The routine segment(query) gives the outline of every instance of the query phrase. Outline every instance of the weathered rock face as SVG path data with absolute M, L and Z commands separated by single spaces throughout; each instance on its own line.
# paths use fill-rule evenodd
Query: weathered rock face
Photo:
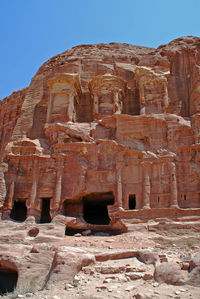
M 183 274 L 179 265 L 175 263 L 165 262 L 158 265 L 155 268 L 154 274 L 154 278 L 158 283 L 164 282 L 168 284 L 177 285 L 181 285 L 185 284 L 186 280 Z
M 58 214 L 66 216 L 66 223 L 71 223 L 71 227 L 83 229 L 109 225 L 123 230 L 120 219 L 167 217 L 174 218 L 184 216 L 199 215 L 200 203 L 199 182 L 200 133 L 199 129 L 200 119 L 200 39 L 195 37 L 184 37 L 155 49 L 116 43 L 80 46 L 71 49 L 47 61 L 38 71 L 28 88 L 13 94 L 0 102 L 1 124 L 1 139 L 0 204 L 2 219 L 10 218 L 23 221 L 28 216 L 33 216 L 42 223 L 49 222 Z

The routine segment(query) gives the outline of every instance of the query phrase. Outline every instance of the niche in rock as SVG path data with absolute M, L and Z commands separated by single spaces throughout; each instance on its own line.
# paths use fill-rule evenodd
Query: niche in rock
M 16 200 L 18 201 L 14 201 L 14 204 L 10 214 L 10 218 L 17 221 L 22 222 L 26 220 L 27 213 L 26 202 L 25 200 Z
M 92 193 L 88 195 L 83 197 L 83 212 L 84 220 L 88 223 L 98 225 L 108 225 L 110 221 L 109 215 L 108 214 L 108 210 L 107 206 L 109 205 L 113 205 L 114 203 L 114 197 L 112 192 L 100 192 L 98 193 Z
M 17 284 L 18 277 L 18 273 L 16 267 L 10 263 L 6 261 L 0 261 L 0 296 L 7 293 L 12 292 L 13 292 Z

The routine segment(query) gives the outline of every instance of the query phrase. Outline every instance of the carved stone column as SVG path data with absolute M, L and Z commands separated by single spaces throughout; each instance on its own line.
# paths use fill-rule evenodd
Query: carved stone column
M 49 123 L 51 120 L 51 116 L 53 101 L 53 94 L 51 91 L 50 96 L 50 97 L 48 105 L 47 114 L 46 123 Z
M 115 203 L 117 206 L 122 208 L 122 181 L 121 172 L 122 174 L 123 161 L 122 163 L 121 161 L 116 163 L 116 190 L 115 199 Z
M 9 191 L 7 204 L 7 208 L 11 210 L 13 205 L 13 201 L 14 193 L 15 185 L 14 181 L 12 181 L 9 187 Z
M 59 209 L 60 204 L 61 200 L 62 188 L 62 182 L 63 168 L 64 167 L 60 166 L 57 168 L 56 177 L 55 191 L 54 193 L 53 200 L 51 202 L 50 209 L 50 213 L 52 218 L 56 215 Z
M 170 202 L 170 206 L 171 208 L 178 207 L 177 192 L 177 188 L 176 171 L 176 166 L 174 162 L 169 162 L 168 165 L 168 167 L 170 175 L 170 198 L 171 198 Z
M 143 166 L 143 207 L 141 208 L 145 209 L 149 209 L 150 207 L 150 194 L 151 190 L 150 175 L 150 163 L 144 163 Z
M 122 110 L 122 102 L 119 97 L 119 93 L 117 92 L 116 91 L 114 98 L 114 110 L 113 108 L 114 113 L 119 114 L 121 114 Z
M 69 121 L 76 121 L 76 116 L 74 103 L 75 101 L 75 96 L 72 92 L 69 96 L 69 100 L 67 110 L 67 116 Z
M 38 220 L 39 222 L 40 214 L 40 207 L 37 206 L 37 194 L 38 186 L 39 174 L 39 170 L 37 167 L 37 162 L 35 162 L 34 165 L 33 172 L 32 185 L 31 189 L 30 198 L 27 202 L 27 216 L 35 216 L 37 222 Z
M 2 219 L 4 220 L 8 218 L 12 209 L 13 205 L 13 201 L 14 193 L 15 185 L 14 181 L 12 181 L 9 186 L 7 199 L 3 208 Z
M 164 84 L 165 95 L 164 96 L 164 103 L 165 109 L 167 109 L 169 105 L 169 101 L 168 90 L 167 85 L 168 87 L 167 81 L 166 79 L 166 84 Z
M 139 86 L 140 94 L 140 115 L 144 115 L 146 114 L 145 101 L 144 87 L 140 82 Z

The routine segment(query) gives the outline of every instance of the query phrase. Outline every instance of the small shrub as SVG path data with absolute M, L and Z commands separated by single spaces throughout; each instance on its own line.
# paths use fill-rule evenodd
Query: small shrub
M 12 297 L 15 297 L 19 295 L 19 294 L 23 295 L 27 293 L 34 293 L 37 289 L 37 285 L 33 282 L 27 282 L 21 285 L 21 286 L 16 288 L 14 291 L 14 292 L 8 294 Z
M 193 247 L 193 242 L 189 240 L 188 239 L 187 243 L 186 243 L 189 248 Z

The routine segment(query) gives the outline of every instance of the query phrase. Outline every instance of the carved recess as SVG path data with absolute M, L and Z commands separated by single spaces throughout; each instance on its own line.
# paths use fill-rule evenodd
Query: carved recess
M 66 60 L 62 64 L 63 55 L 46 63 L 35 77 L 26 92 L 20 92 L 3 100 L 0 106 L 2 123 L 1 148 L 3 165 L 0 169 L 0 214 L 4 220 L 9 217 L 14 220 L 24 221 L 25 216 L 34 216 L 37 222 L 47 223 L 58 214 L 68 217 L 79 217 L 84 228 L 90 225 L 87 213 L 92 211 L 94 220 L 102 216 L 104 225 L 108 224 L 107 211 L 112 226 L 116 219 L 129 219 L 133 222 L 137 219 L 145 220 L 166 217 L 173 219 L 180 217 L 198 216 L 200 212 L 200 194 L 199 190 L 200 166 L 200 112 L 199 63 L 189 45 L 187 57 L 185 55 L 185 43 L 180 47 L 179 42 L 159 49 L 152 53 L 152 49 L 134 48 L 130 45 L 87 46 L 75 48 L 72 52 L 66 52 Z M 99 64 L 99 53 L 95 58 L 97 48 L 102 58 Z M 94 210 L 90 205 L 90 200 L 96 205 Z M 79 74 L 82 82 L 82 95 L 79 80 Z M 112 69 L 116 76 L 107 74 Z M 30 133 L 31 127 L 34 127 L 34 134 Z M 72 73 L 57 73 L 66 70 Z M 136 51 L 141 58 L 135 58 Z M 180 55 L 176 57 L 178 46 Z M 192 114 L 192 118 L 182 116 Z M 14 121 L 15 115 L 18 122 Z M 93 59 L 85 58 L 89 56 Z
M 47 114 L 46 122 L 49 123 L 59 122 L 76 121 L 76 108 L 81 91 L 80 83 L 79 80 L 79 76 L 76 74 L 72 74 L 64 73 L 55 76 L 47 81 L 47 84 L 49 88 L 49 94 L 50 94 L 49 98 Z
M 166 112 L 167 106 L 168 108 L 169 102 L 167 84 L 167 79 L 169 75 L 169 72 L 156 72 L 150 68 L 141 66 L 143 67 L 136 67 L 136 76 L 137 86 L 139 91 L 140 101 L 140 114 L 147 114 L 156 113 L 158 114 Z
M 126 88 L 126 82 L 120 78 L 109 74 L 106 74 L 102 76 L 97 76 L 92 79 L 89 84 L 89 88 L 93 101 L 93 115 L 94 119 L 100 119 L 103 117 L 111 115 L 115 113 L 120 114 L 122 113 L 123 104 L 123 100 L 125 96 Z

